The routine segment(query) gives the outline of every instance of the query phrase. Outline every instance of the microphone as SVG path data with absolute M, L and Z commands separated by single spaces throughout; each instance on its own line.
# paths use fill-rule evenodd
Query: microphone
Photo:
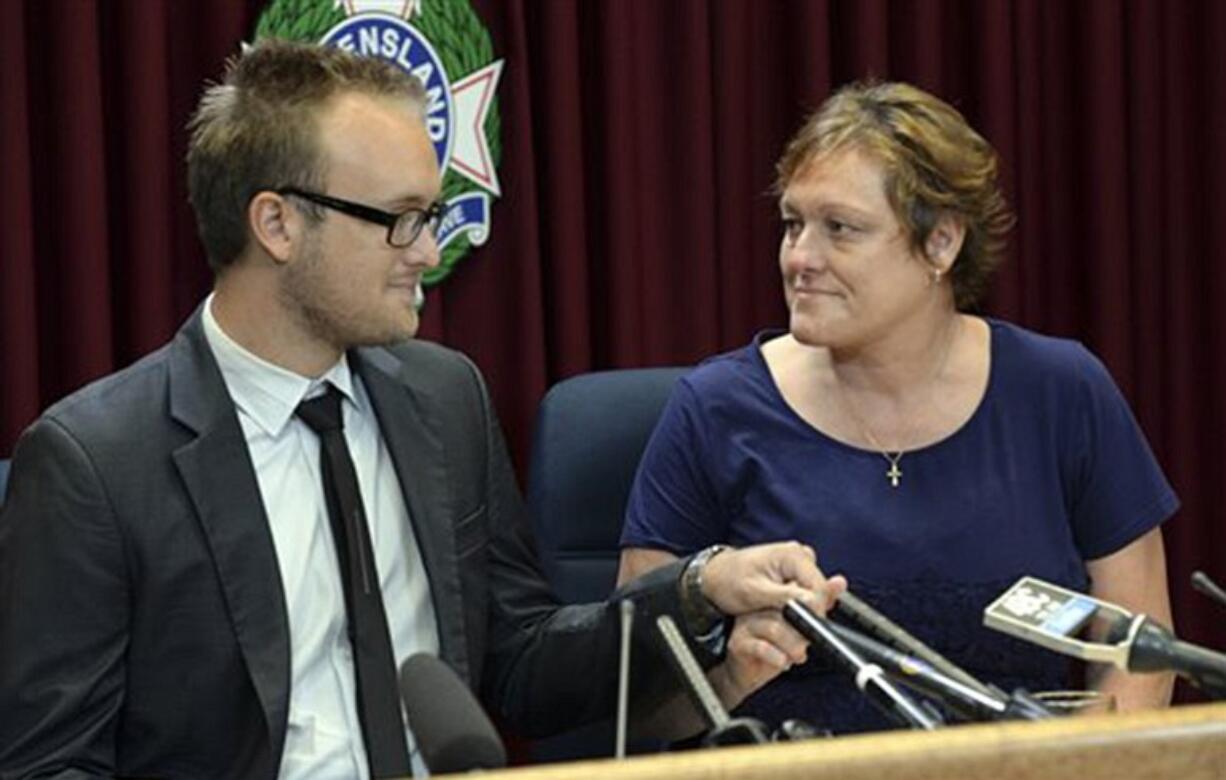
M 430 774 L 442 774 L 506 767 L 506 752 L 493 725 L 467 686 L 445 662 L 431 655 L 417 653 L 405 660 L 400 669 L 400 691 L 409 724 Z
M 1056 652 L 1090 662 L 1105 663 L 1130 672 L 1173 671 L 1187 679 L 1213 699 L 1226 698 L 1226 655 L 1179 640 L 1168 630 L 1141 614 L 1135 615 L 1122 607 L 1030 577 L 1023 577 L 984 610 L 984 623 L 988 627 L 1034 643 Z M 1093 642 L 1073 636 L 1092 620 L 1106 620 L 1108 627 L 1106 642 Z
M 1202 690 L 1210 699 L 1226 699 L 1226 655 L 1177 639 L 1172 632 L 1143 615 L 1137 615 L 1130 621 L 1116 621 L 1109 630 L 1106 641 L 1129 648 L 1125 669 L 1131 672 L 1149 672 L 1174 671 Z
M 851 620 L 861 629 L 875 636 L 885 643 L 909 655 L 924 661 L 936 670 L 985 696 L 998 695 L 1000 691 L 983 683 L 962 669 L 850 592 L 846 591 L 838 598 L 837 609 L 839 614 Z
M 940 717 L 926 709 L 888 680 L 882 668 L 874 663 L 868 663 L 831 628 L 829 621 L 816 615 L 799 601 L 792 599 L 782 609 L 786 620 L 812 643 L 827 650 L 828 655 L 853 675 L 856 685 L 880 711 L 899 724 L 930 731 L 944 724 Z
M 1226 592 L 1219 586 L 1206 574 L 1202 571 L 1198 570 L 1191 575 L 1191 583 L 1194 589 L 1208 597 L 1220 606 L 1226 607 Z
M 1053 717 L 1043 706 L 1023 691 L 1016 691 L 1012 697 L 995 691 L 985 693 L 945 674 L 922 660 L 900 652 L 859 632 L 831 621 L 826 621 L 827 625 L 834 633 L 868 661 L 882 665 L 892 678 L 917 691 L 937 699 L 962 718 L 969 721 L 1026 719 L 1035 720 Z
M 657 618 L 656 625 L 675 670 L 684 683 L 684 687 L 709 729 L 704 745 L 713 746 L 766 743 L 768 739 L 765 727 L 761 722 L 751 718 L 731 718 L 686 643 L 674 620 L 666 613 Z

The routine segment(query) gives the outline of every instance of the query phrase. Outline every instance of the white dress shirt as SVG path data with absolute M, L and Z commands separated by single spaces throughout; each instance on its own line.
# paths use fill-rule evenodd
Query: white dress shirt
M 369 771 L 357 709 L 352 650 L 347 636 L 344 597 L 320 474 L 320 441 L 314 432 L 293 414 L 299 402 L 322 393 L 330 383 L 341 392 L 345 439 L 353 460 L 366 513 L 396 664 L 417 653 L 439 654 L 438 630 L 429 585 L 400 485 L 369 398 L 358 376 L 352 373 L 345 357 L 319 379 L 306 378 L 272 364 L 245 350 L 224 333 L 213 315 L 211 295 L 203 310 L 204 331 L 236 409 L 255 470 L 276 552 L 289 620 L 292 671 L 287 733 L 279 778 L 368 778 Z M 414 774 L 421 777 L 427 772 L 406 725 Z

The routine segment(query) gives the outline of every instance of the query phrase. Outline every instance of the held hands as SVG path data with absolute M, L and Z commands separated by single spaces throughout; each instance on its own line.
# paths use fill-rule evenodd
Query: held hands
M 840 576 L 826 578 L 818 567 L 813 549 L 797 542 L 782 542 L 726 551 L 711 558 L 702 571 L 702 594 L 724 614 L 734 616 L 767 609 L 780 610 L 788 600 L 795 598 L 822 616 L 846 588 L 846 580 Z
M 729 638 L 725 660 L 710 671 L 710 680 L 725 707 L 732 709 L 747 697 L 794 665 L 801 664 L 807 660 L 807 641 L 787 623 L 778 610 L 763 610 L 738 617 Z
M 738 616 L 730 637 L 724 662 L 711 670 L 711 681 L 726 706 L 731 708 L 793 665 L 805 663 L 808 642 L 784 620 L 779 610 L 790 599 L 795 598 L 820 615 L 824 615 L 846 588 L 846 580 L 840 576 L 826 578 L 818 567 L 814 550 L 795 541 L 726 551 L 710 559 L 703 571 L 703 593 L 723 613 Z

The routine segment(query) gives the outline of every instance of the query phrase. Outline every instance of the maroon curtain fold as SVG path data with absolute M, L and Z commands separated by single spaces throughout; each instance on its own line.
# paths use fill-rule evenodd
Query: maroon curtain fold
M 720 0 L 473 0 L 506 65 L 499 90 L 504 152 L 491 239 L 430 294 L 422 334 L 468 352 L 485 371 L 518 464 L 524 466 L 536 404 L 549 384 L 578 372 L 604 368 L 687 363 L 746 342 L 756 330 L 785 323 L 777 264 L 777 222 L 770 192 L 774 159 L 801 118 L 842 82 L 871 76 L 912 81 L 957 105 L 1001 152 L 1006 192 L 1020 220 L 985 311 L 1042 331 L 1081 339 L 1102 357 L 1123 390 L 1184 505 L 1166 530 L 1178 629 L 1191 640 L 1226 647 L 1226 617 L 1188 589 L 1187 574 L 1199 567 L 1226 581 L 1226 526 L 1218 520 L 1226 478 L 1220 451 L 1226 430 L 1226 326 L 1215 310 L 1226 298 L 1223 223 L 1226 192 L 1226 73 L 1219 54 L 1226 42 L 1226 4 L 1209 0 L 1010 2 L 1003 0 Z M 202 86 L 252 31 L 263 2 L 38 0 L 0 3 L 0 456 L 8 456 L 21 429 L 54 399 L 137 358 L 169 337 L 211 284 L 185 197 L 183 127 Z
M 40 407 L 39 356 L 40 343 L 36 324 L 37 310 L 34 298 L 36 289 L 31 166 L 29 160 L 31 141 L 27 118 L 30 89 L 22 5 L 0 6 L 0 351 L 3 376 L 0 384 L 0 452 L 7 452 L 21 427 L 34 418 Z

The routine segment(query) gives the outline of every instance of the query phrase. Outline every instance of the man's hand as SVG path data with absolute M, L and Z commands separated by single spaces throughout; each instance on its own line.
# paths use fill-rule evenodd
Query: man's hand
M 702 571 L 702 592 L 722 613 L 734 616 L 767 609 L 781 609 L 788 600 L 797 599 L 819 615 L 824 615 L 846 588 L 846 580 L 840 576 L 826 578 L 818 567 L 813 549 L 797 542 L 783 542 L 725 551 L 711 558 Z

